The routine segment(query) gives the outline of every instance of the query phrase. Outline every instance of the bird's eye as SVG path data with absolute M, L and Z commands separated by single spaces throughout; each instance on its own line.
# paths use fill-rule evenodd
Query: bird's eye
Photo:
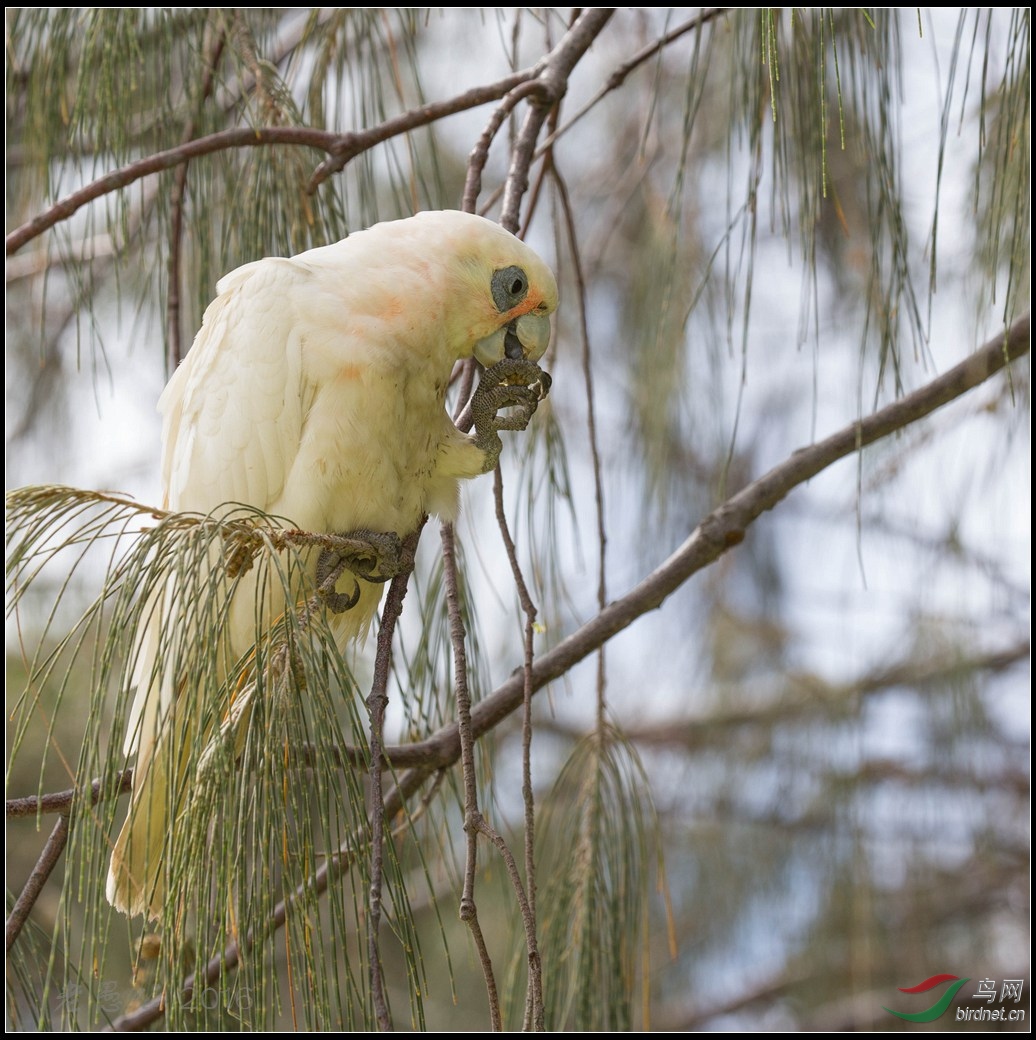
M 524 271 L 515 265 L 494 272 L 491 289 L 494 302 L 500 312 L 508 311 L 522 301 L 528 292 L 528 279 Z

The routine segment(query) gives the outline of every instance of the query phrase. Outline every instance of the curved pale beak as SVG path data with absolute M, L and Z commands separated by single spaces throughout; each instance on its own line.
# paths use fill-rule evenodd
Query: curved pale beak
M 520 316 L 481 340 L 475 345 L 474 355 L 487 368 L 504 358 L 538 360 L 548 348 L 550 334 L 550 317 L 539 314 L 529 313 Z

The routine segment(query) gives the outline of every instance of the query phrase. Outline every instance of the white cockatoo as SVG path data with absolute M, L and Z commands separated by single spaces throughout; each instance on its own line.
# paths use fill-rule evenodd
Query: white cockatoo
M 471 214 L 445 210 L 381 224 L 290 258 L 265 258 L 225 275 L 191 349 L 162 394 L 164 504 L 166 510 L 211 513 L 225 503 L 243 503 L 286 518 L 303 531 L 400 539 L 416 529 L 425 513 L 452 520 L 457 511 L 458 481 L 493 470 L 500 453 L 499 429 L 523 429 L 550 382 L 535 364 L 548 346 L 550 316 L 559 301 L 554 275 L 533 250 L 494 222 Z M 190 721 L 174 717 L 180 682 L 156 669 L 158 609 L 143 632 L 125 752 L 137 754 L 132 805 L 111 857 L 107 891 L 110 902 L 122 911 L 160 917 L 165 896 L 161 860 L 178 806 L 168 787 L 179 769 L 162 750 Z M 366 633 L 384 587 L 346 575 L 351 593 L 328 593 L 340 644 Z M 489 370 L 472 401 L 475 434 L 461 433 L 445 411 L 446 390 L 456 361 L 474 356 Z M 231 661 L 248 653 L 256 638 L 256 612 L 245 583 L 237 585 L 225 632 Z M 325 554 L 308 568 L 314 585 L 298 592 L 299 600 L 313 596 Z M 496 410 L 510 407 L 519 412 L 497 417 Z

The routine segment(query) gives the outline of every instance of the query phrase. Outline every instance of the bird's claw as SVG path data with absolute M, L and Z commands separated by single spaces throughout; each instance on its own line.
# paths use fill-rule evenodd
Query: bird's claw
M 318 592 L 333 613 L 342 613 L 356 606 L 361 594 L 360 578 L 367 582 L 380 583 L 390 580 L 403 570 L 407 562 L 401 541 L 395 533 L 362 530 L 335 537 L 335 546 L 322 549 L 317 561 L 316 578 Z M 348 594 L 338 592 L 335 586 L 338 579 L 346 569 L 353 575 L 354 590 Z
M 546 397 L 551 385 L 551 376 L 530 360 L 505 358 L 484 371 L 479 384 L 471 400 L 471 409 L 477 446 L 486 454 L 486 472 L 495 467 L 503 445 L 498 435 L 499 430 L 520 431 L 526 429 L 541 400 Z M 515 409 L 510 414 L 500 416 L 501 409 Z

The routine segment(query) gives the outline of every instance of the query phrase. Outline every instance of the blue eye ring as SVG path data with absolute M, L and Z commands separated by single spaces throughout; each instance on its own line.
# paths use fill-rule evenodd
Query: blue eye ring
M 515 265 L 495 271 L 492 277 L 491 290 L 494 303 L 501 313 L 508 311 L 520 303 L 527 295 L 529 288 L 529 280 L 524 270 Z

